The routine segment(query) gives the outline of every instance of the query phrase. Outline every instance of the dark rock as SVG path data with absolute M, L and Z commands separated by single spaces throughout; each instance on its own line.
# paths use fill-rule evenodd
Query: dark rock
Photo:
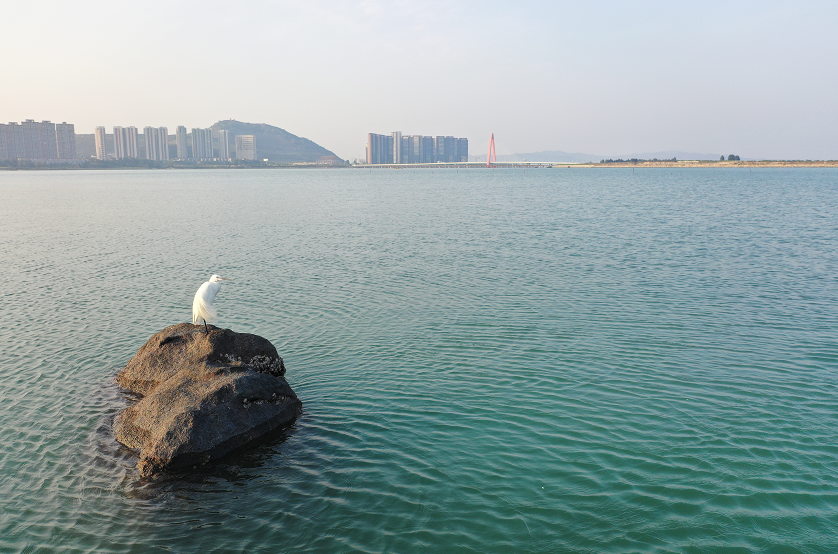
M 204 334 L 204 327 L 185 323 L 169 327 L 153 335 L 116 377 L 117 383 L 127 390 L 144 396 L 139 402 L 120 413 L 113 424 L 117 441 L 139 452 L 140 459 L 138 466 L 144 476 L 195 465 L 220 457 L 233 449 L 294 420 L 301 413 L 302 405 L 284 378 L 285 367 L 274 346 L 262 337 L 209 326 L 210 334 Z
M 203 326 L 182 323 L 164 329 L 150 338 L 117 376 L 117 383 L 123 388 L 143 395 L 147 394 L 163 382 L 184 370 L 203 365 L 246 366 L 256 371 L 283 377 L 285 367 L 274 346 L 266 339 L 257 335 L 239 333 L 209 325 L 210 333 L 205 335 Z

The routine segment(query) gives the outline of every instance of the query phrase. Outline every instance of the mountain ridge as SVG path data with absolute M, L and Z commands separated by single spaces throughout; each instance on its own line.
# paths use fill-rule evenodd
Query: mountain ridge
M 274 163 L 295 163 L 316 162 L 321 156 L 335 156 L 335 154 L 307 138 L 297 136 L 279 127 L 263 123 L 248 123 L 230 119 L 218 121 L 210 127 L 215 131 L 222 130 L 230 131 L 231 139 L 236 135 L 253 135 L 255 140 L 257 159 L 266 159 Z M 234 151 L 235 145 L 231 145 L 231 151 Z

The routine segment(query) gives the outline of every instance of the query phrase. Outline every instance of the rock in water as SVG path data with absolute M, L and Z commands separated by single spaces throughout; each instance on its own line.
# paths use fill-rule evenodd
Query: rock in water
M 301 413 L 302 404 L 284 378 L 285 367 L 274 346 L 262 337 L 209 326 L 210 333 L 205 335 L 203 326 L 183 323 L 168 327 L 152 336 L 115 378 L 120 387 L 144 396 L 139 402 L 120 413 L 114 423 L 114 435 L 119 442 L 139 452 L 138 468 L 144 476 L 196 465 L 222 456 L 233 449 L 294 420 Z

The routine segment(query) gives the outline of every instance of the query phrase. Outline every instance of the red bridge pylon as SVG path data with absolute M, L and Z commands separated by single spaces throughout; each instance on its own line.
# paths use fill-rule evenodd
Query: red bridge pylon
M 491 162 L 497 163 L 495 148 L 494 135 L 492 132 L 491 134 L 488 153 L 487 158 L 487 167 L 491 167 Z

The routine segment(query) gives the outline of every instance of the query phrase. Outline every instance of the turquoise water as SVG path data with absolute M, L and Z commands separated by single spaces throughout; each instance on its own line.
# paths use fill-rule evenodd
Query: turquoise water
M 0 552 L 551 552 L 562 553 L 837 552 L 838 536 L 838 171 L 832 170 L 542 170 L 394 171 L 335 170 L 0 172 L 0 314 Z M 167 325 L 189 320 L 194 291 L 212 272 L 234 279 L 216 298 L 222 325 L 270 338 L 286 361 L 288 380 L 304 403 L 304 414 L 291 428 L 184 477 L 147 482 L 138 478 L 133 455 L 112 441 L 110 423 L 128 401 L 114 388 L 113 376 L 151 334 Z

